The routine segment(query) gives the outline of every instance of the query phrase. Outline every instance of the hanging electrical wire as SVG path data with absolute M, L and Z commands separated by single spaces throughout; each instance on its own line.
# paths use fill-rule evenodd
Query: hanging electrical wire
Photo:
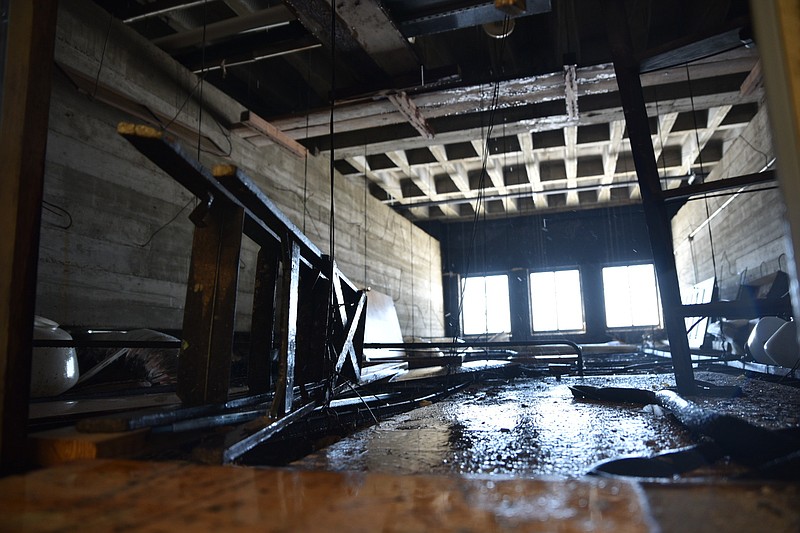
M 468 277 L 471 270 L 471 261 L 476 242 L 479 223 L 482 216 L 485 223 L 485 205 L 487 168 L 491 137 L 494 127 L 496 110 L 499 106 L 500 72 L 496 70 L 489 107 L 488 125 L 483 140 L 481 167 L 478 183 L 478 194 L 476 198 L 471 230 L 470 241 L 464 274 L 464 278 Z M 501 64 L 506 42 L 510 18 L 506 16 L 503 22 L 503 36 L 495 46 L 494 50 L 499 50 L 497 64 Z M 463 325 L 464 298 L 466 285 L 463 280 L 459 288 L 458 309 L 458 315 Z
M 690 99 L 693 121 L 695 137 L 697 148 L 700 167 L 700 175 L 705 177 L 702 154 L 702 147 L 700 141 L 694 102 L 691 77 L 688 62 L 686 68 L 687 81 Z M 704 196 L 704 205 L 706 213 L 706 219 L 710 222 L 707 225 L 707 230 L 709 241 L 709 247 L 711 255 L 714 283 L 713 291 L 718 291 L 717 269 L 712 231 L 710 221 L 711 213 L 708 202 L 708 197 Z M 694 162 L 689 162 L 690 165 Z

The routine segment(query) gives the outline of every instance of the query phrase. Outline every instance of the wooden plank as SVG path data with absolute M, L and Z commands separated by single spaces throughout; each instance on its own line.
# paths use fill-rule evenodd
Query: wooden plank
M 491 99 L 490 89 L 485 85 L 474 85 L 455 89 L 449 89 L 414 95 L 414 102 L 428 120 L 455 114 L 464 114 L 485 111 Z M 562 71 L 548 74 L 503 81 L 498 105 L 504 109 L 564 99 L 564 75 Z M 402 123 L 405 119 L 388 100 L 381 98 L 370 98 L 347 102 L 337 103 L 335 133 Z M 750 71 L 758 58 L 751 50 L 736 50 L 729 53 L 692 65 L 691 75 L 694 80 Z M 315 137 L 328 134 L 329 109 L 318 109 L 309 114 L 295 115 L 273 119 L 271 123 L 294 139 Z M 615 92 L 617 88 L 612 64 L 577 68 L 578 97 Z M 644 75 L 642 79 L 643 86 L 649 87 L 686 81 L 686 70 L 681 67 Z
M 147 462 L 99 460 L 69 464 L 0 480 L 0 514 L 8 531 L 54 530 L 65 531 L 95 531 L 108 530 L 192 532 L 200 530 L 215 531 L 260 530 L 317 532 L 332 531 L 429 531 L 473 533 L 499 531 L 612 531 L 620 533 L 642 533 L 660 530 L 650 516 L 646 497 L 637 483 L 619 479 L 513 479 L 503 476 L 463 477 L 404 475 L 377 473 L 305 471 L 294 469 L 236 468 L 168 462 Z M 769 491 L 769 501 L 790 502 L 795 509 L 796 492 L 778 488 Z M 697 512 L 713 508 L 736 508 L 713 498 Z M 696 493 L 692 486 L 681 486 L 675 491 Z M 758 483 L 750 492 L 767 490 Z M 748 502 L 756 497 L 748 492 Z
M 284 24 L 291 21 L 295 18 L 285 6 L 279 4 L 272 7 L 205 25 L 154 39 L 151 42 L 163 50 L 172 53 L 207 42 L 219 41 L 237 34 L 253 30 L 263 31 L 273 26 Z
M 285 134 L 279 129 L 254 113 L 250 111 L 244 111 L 241 115 L 241 124 L 267 137 L 276 143 L 292 152 L 297 156 L 302 158 L 307 156 L 307 150 L 304 146 Z
M 311 402 L 277 419 L 273 417 L 260 417 L 254 420 L 244 423 L 223 435 L 212 436 L 193 450 L 193 458 L 207 464 L 225 464 L 233 462 L 247 452 L 259 445 L 264 443 L 291 424 L 310 414 L 315 409 L 315 404 Z
M 277 247 L 266 248 L 262 246 L 258 253 L 250 333 L 250 347 L 248 363 L 248 383 L 251 393 L 265 392 L 271 388 L 270 375 L 271 369 L 272 343 L 275 320 L 275 297 L 277 284 L 280 253 Z
M 205 226 L 195 227 L 182 333 L 182 347 L 179 357 L 177 394 L 186 405 L 197 405 L 209 403 L 221 403 L 227 400 L 228 395 L 239 267 L 244 210 L 218 199 L 213 202 L 201 222 Z
M 798 205 L 800 194 L 800 154 L 797 149 L 800 144 L 800 6 L 795 0 L 772 0 L 765 2 L 752 2 L 753 16 L 762 56 L 764 75 L 774 142 L 778 158 L 779 182 L 787 208 L 785 212 L 786 222 L 789 229 L 785 237 L 790 274 L 793 280 L 790 286 L 795 320 L 800 319 L 800 269 L 797 264 L 800 259 L 800 209 Z
M 300 255 L 300 248 L 297 242 L 290 240 L 285 245 L 283 264 L 283 276 L 281 282 L 281 317 L 280 332 L 279 373 L 276 391 L 271 410 L 271 418 L 277 419 L 291 412 L 294 400 L 293 391 L 295 376 L 295 363 L 297 343 L 297 322 L 299 301 Z
M 36 288 L 39 236 L 52 66 L 57 7 L 57 1 L 30 2 L 26 0 L 11 0 L 6 4 L 8 17 L 6 42 L 3 50 L 5 67 L 2 91 L 2 115 L 0 119 L 0 159 L 3 165 L 3 177 L 0 181 L 0 224 L 4 237 L 0 241 L 0 417 L 0 474 L 21 470 L 25 466 L 26 444 L 25 428 L 27 421 L 31 366 L 31 346 Z
M 123 458 L 132 457 L 142 452 L 149 433 L 149 429 L 142 429 L 134 431 L 109 433 L 83 433 L 76 430 L 72 425 L 68 427 L 34 433 L 29 436 L 29 443 L 32 463 L 39 466 L 50 466 L 83 459 L 114 458 Z

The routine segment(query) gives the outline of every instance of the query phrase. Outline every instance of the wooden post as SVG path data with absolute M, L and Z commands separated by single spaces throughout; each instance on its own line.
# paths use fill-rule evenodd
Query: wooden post
M 684 323 L 677 271 L 673 254 L 670 218 L 663 198 L 639 73 L 639 67 L 634 57 L 624 0 L 607 2 L 606 18 L 612 55 L 635 166 L 640 187 L 642 200 L 662 302 L 664 319 L 669 341 L 677 388 L 683 394 L 694 394 L 696 390 L 690 352 Z
M 531 322 L 531 315 L 529 295 L 530 294 L 528 272 L 526 268 L 513 268 L 508 272 L 510 308 L 511 314 L 511 329 L 512 337 L 516 340 L 527 340 L 531 338 L 532 327 Z
M 258 254 L 253 302 L 250 336 L 250 350 L 248 362 L 248 383 L 250 394 L 267 392 L 270 387 L 271 360 L 272 354 L 275 319 L 275 292 L 277 283 L 278 269 L 281 256 L 280 249 L 276 246 L 262 246 Z
M 800 319 L 800 274 L 797 263 L 800 258 L 800 4 L 795 0 L 754 0 L 750 2 L 753 15 L 756 39 L 761 54 L 772 129 L 777 156 L 778 178 L 786 205 L 788 269 L 792 279 L 790 286 L 795 320 Z
M 0 417 L 0 472 L 9 473 L 22 470 L 26 454 L 26 431 L 31 370 L 31 350 L 36 286 L 40 222 L 57 8 L 57 0 L 10 0 L 3 82 L 0 154 L 3 170 L 0 180 L 0 226 L 3 236 L 0 240 Z
M 280 373 L 271 411 L 272 418 L 279 418 L 291 412 L 294 398 L 293 394 L 297 340 L 297 322 L 299 302 L 300 253 L 300 246 L 296 241 L 290 240 L 285 246 L 281 287 L 282 298 L 280 359 L 279 363 Z
M 184 313 L 182 346 L 179 358 L 177 393 L 185 405 L 195 405 L 226 402 L 228 396 L 240 254 L 244 215 L 243 209 L 222 200 L 213 200 L 205 212 L 195 210 L 190 218 L 202 225 L 195 228 L 192 249 L 192 254 Z

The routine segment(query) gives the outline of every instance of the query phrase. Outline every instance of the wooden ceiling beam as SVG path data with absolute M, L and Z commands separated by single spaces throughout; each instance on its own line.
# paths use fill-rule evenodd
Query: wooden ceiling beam
M 168 53 L 172 53 L 206 43 L 224 40 L 238 34 L 252 30 L 269 28 L 285 24 L 295 19 L 294 15 L 283 5 L 279 5 L 267 9 L 235 17 L 210 24 L 154 39 L 151 42 Z
M 676 113 L 687 112 L 693 109 L 705 109 L 724 105 L 757 102 L 762 98 L 763 91 L 759 90 L 748 96 L 743 96 L 737 91 L 697 96 L 693 100 L 687 97 L 674 100 L 647 103 L 647 111 L 650 116 L 656 116 L 656 107 L 660 113 Z M 337 147 L 335 152 L 343 157 L 347 155 L 362 154 L 366 148 L 367 156 L 399 149 L 404 150 L 427 147 L 429 140 L 416 136 L 367 144 Z M 566 126 L 577 125 L 565 115 L 528 119 L 506 124 L 503 128 L 505 135 L 515 135 L 526 132 L 539 132 L 560 129 Z M 471 142 L 485 133 L 485 128 L 477 127 L 436 133 L 437 144 L 445 144 Z M 610 107 L 582 114 L 577 124 L 579 126 L 602 124 L 621 119 L 623 115 L 621 107 Z M 500 133 L 495 129 L 495 137 Z
M 439 117 L 486 111 L 491 98 L 491 85 L 479 85 L 408 95 L 428 120 Z M 498 107 L 510 108 L 557 100 L 565 99 L 563 72 L 505 81 L 500 87 Z M 377 95 L 376 97 L 338 103 L 336 112 L 339 123 L 336 132 L 343 132 L 401 123 L 405 121 L 388 100 Z M 691 67 L 691 77 L 693 81 L 750 71 L 758 59 L 753 52 L 734 51 L 712 61 L 700 62 Z M 321 109 L 308 113 L 270 119 L 280 128 L 295 138 L 306 138 L 306 119 L 308 118 L 308 137 L 326 135 L 330 109 Z M 578 97 L 614 92 L 618 89 L 611 65 L 600 65 L 576 69 Z M 686 68 L 676 68 L 642 75 L 643 86 L 647 87 L 687 81 Z

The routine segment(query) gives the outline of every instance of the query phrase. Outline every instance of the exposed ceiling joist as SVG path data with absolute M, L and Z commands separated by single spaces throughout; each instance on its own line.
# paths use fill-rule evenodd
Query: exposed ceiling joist
M 284 5 L 278 5 L 270 8 L 209 24 L 204 27 L 199 27 L 154 39 L 152 42 L 164 50 L 171 53 L 181 51 L 192 47 L 225 39 L 238 34 L 259 30 L 266 30 L 270 28 L 286 24 L 296 18 Z

